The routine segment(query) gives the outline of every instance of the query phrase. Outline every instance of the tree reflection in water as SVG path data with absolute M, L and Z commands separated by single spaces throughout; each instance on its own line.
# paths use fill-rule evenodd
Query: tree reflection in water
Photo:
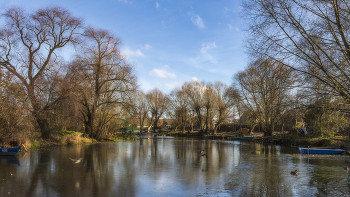
M 308 162 L 307 158 L 295 153 L 299 150 L 276 146 L 224 141 L 217 141 L 181 138 L 145 138 L 138 141 L 123 141 L 81 146 L 63 147 L 35 150 L 17 158 L 21 164 L 20 166 L 4 162 L 0 162 L 0 196 L 170 196 L 184 196 L 207 195 L 230 196 L 304 196 L 325 195 L 340 196 L 349 195 L 349 173 L 344 170 L 344 162 L 349 158 L 345 156 L 321 157 L 311 157 Z M 80 158 L 84 159 L 79 163 L 75 164 L 68 158 Z M 298 168 L 298 176 L 294 176 L 289 173 Z M 200 155 L 203 149 L 206 156 Z

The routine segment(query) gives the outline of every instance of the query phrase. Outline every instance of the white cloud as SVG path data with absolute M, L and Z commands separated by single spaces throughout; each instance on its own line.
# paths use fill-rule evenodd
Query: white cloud
M 145 57 L 145 56 L 139 49 L 135 50 L 135 51 L 128 48 L 124 48 L 126 49 L 122 50 L 122 54 L 123 54 L 128 57 L 136 56 L 137 57 Z
M 210 42 L 208 43 L 202 43 L 201 53 L 204 54 L 202 53 L 207 53 L 208 51 L 209 50 L 217 48 L 216 43 L 214 42 Z
M 165 86 L 169 89 L 171 90 L 177 88 L 177 87 L 181 87 L 182 83 L 176 81 L 172 83 L 165 83 Z
M 147 50 L 151 49 L 152 47 L 148 44 L 146 44 L 146 46 L 145 44 L 143 48 Z
M 227 13 L 230 9 L 226 7 L 224 7 L 224 13 Z
M 160 8 L 158 7 L 160 6 L 158 2 L 156 2 L 155 6 L 156 4 L 156 8 Z
M 217 58 L 213 55 L 212 55 L 215 51 L 212 50 L 218 47 L 217 46 L 215 42 L 208 42 L 206 43 L 202 43 L 202 46 L 200 50 L 200 53 L 197 57 L 193 58 L 190 59 L 191 62 L 197 65 L 200 65 L 204 63 L 205 62 L 209 62 L 213 64 L 217 64 L 218 63 Z M 209 71 L 207 68 L 207 71 L 212 72 L 212 70 Z
M 195 76 L 194 78 L 193 76 L 192 81 L 198 81 L 198 80 Z
M 163 68 L 159 69 L 156 68 L 150 71 L 149 74 L 149 75 L 154 76 L 160 78 L 176 78 L 176 74 L 175 73 L 170 71 L 170 69 L 168 65 L 164 65 Z
M 231 24 L 227 24 L 228 28 L 231 30 L 239 31 L 239 29 L 236 25 L 234 28 Z
M 213 49 L 217 48 L 217 46 L 215 42 L 209 42 L 207 43 L 202 43 L 202 46 L 200 51 L 201 55 L 195 58 L 194 60 L 198 62 L 203 62 L 208 61 L 214 64 L 218 63 L 217 62 L 217 59 L 211 54 Z
M 199 15 L 192 13 L 190 14 L 191 18 L 191 19 L 193 23 L 194 24 L 198 27 L 202 29 L 205 28 L 205 25 L 202 19 Z
M 119 0 L 117 1 L 122 2 L 128 4 L 132 4 L 132 2 L 127 0 Z
M 226 7 L 224 7 L 224 13 L 225 17 L 229 17 L 229 16 L 228 12 L 231 10 Z

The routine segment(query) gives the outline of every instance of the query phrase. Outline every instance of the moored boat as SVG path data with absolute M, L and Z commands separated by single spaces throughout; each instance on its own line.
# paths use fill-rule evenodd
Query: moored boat
M 252 141 L 254 138 L 254 136 L 250 136 L 248 137 L 230 137 L 230 140 L 235 141 Z
M 6 155 L 6 156 L 10 155 L 14 156 L 15 155 L 20 151 L 21 147 L 20 145 L 18 148 L 0 148 L 0 155 Z
M 309 154 L 307 153 L 312 154 L 340 154 L 346 151 L 342 149 L 330 149 L 314 148 L 299 148 L 300 152 L 304 154 Z

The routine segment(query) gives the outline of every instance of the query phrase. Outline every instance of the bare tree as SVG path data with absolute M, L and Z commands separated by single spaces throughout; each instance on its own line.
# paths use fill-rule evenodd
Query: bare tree
M 249 36 L 248 47 L 252 56 L 257 56 L 264 55 L 292 68 L 309 77 L 315 78 L 327 86 L 325 93 L 337 95 L 343 97 L 349 104 L 350 100 L 350 70 L 348 69 L 350 61 L 350 46 L 349 42 L 350 22 L 349 1 L 345 0 L 246 0 L 243 4 L 245 9 L 244 13 L 249 22 L 250 38 Z
M 182 90 L 176 89 L 172 91 L 169 96 L 169 106 L 168 111 L 170 115 L 170 117 L 176 120 L 172 122 L 174 123 L 172 124 L 176 124 L 176 127 L 181 126 L 182 133 L 184 133 L 189 116 L 188 101 L 187 97 L 184 91 Z
M 82 51 L 77 58 L 72 64 L 71 70 L 74 74 L 76 84 L 80 84 L 77 86 L 80 102 L 83 106 L 81 112 L 84 120 L 85 132 L 94 138 L 100 138 L 102 134 L 107 130 L 105 128 L 109 121 L 111 121 L 124 105 L 128 104 L 128 99 L 131 94 L 135 93 L 137 88 L 136 81 L 136 77 L 134 76 L 132 67 L 126 62 L 120 54 L 119 47 L 120 43 L 119 39 L 113 36 L 108 31 L 91 28 L 86 28 L 84 35 L 86 41 L 82 47 Z
M 239 73 L 235 76 L 235 78 L 240 87 L 240 94 L 244 103 L 245 108 L 251 112 L 256 123 L 260 124 L 266 136 L 267 135 L 272 135 L 275 124 L 283 112 L 284 108 L 287 104 L 288 95 L 290 88 L 294 82 L 292 78 L 293 70 L 279 63 L 269 60 L 260 59 L 250 64 L 246 70 Z
M 205 132 L 208 133 L 209 128 L 210 130 L 210 125 L 212 124 L 213 120 L 213 108 L 216 101 L 216 99 L 213 88 L 213 84 L 210 82 L 209 82 L 205 84 L 205 86 L 203 94 L 203 106 L 205 114 Z
M 38 99 L 38 94 L 40 90 L 37 85 L 40 78 L 43 78 L 55 68 L 57 57 L 55 52 L 70 43 L 74 43 L 78 42 L 78 32 L 82 22 L 79 18 L 74 17 L 66 10 L 59 7 L 55 7 L 40 9 L 32 14 L 25 13 L 22 9 L 14 7 L 6 10 L 4 16 L 6 20 L 6 25 L 0 31 L 0 66 L 6 69 L 18 78 L 25 88 L 32 107 L 32 114 L 35 118 L 41 130 L 43 138 L 47 138 L 50 136 L 46 114 L 45 113 L 49 107 L 50 102 L 44 103 Z
M 24 88 L 13 75 L 10 71 L 4 72 L 0 67 L 0 144 L 5 147 L 10 141 L 14 141 L 18 140 L 19 134 L 23 134 L 27 131 L 33 131 L 32 124 L 33 119 L 30 118 L 29 109 L 29 103 L 26 98 L 26 93 Z
M 215 82 L 214 86 L 214 90 L 215 96 L 216 97 L 214 105 L 215 117 L 217 122 L 214 128 L 214 134 L 216 134 L 218 127 L 223 123 L 233 116 L 233 108 L 235 105 L 239 100 L 239 95 L 237 90 L 233 87 L 228 87 L 224 84 L 221 82 Z
M 149 92 L 146 96 L 148 108 L 150 113 L 149 120 L 150 126 L 150 128 L 152 123 L 153 125 L 154 129 L 154 133 L 156 130 L 157 124 L 159 120 L 165 113 L 167 109 L 168 105 L 168 100 L 167 96 L 157 89 L 153 89 L 153 90 Z
M 183 85 L 181 89 L 185 92 L 188 98 L 189 102 L 189 107 L 192 112 L 196 115 L 197 122 L 200 127 L 200 129 L 203 133 L 203 97 L 204 87 L 204 83 L 200 83 L 196 81 L 191 81 L 193 82 L 188 82 Z
M 142 92 L 138 92 L 140 93 L 134 95 L 135 97 L 130 100 L 130 115 L 137 121 L 140 126 L 140 132 L 142 135 L 143 128 L 145 124 L 145 120 L 147 120 L 149 111 L 146 99 L 146 95 Z

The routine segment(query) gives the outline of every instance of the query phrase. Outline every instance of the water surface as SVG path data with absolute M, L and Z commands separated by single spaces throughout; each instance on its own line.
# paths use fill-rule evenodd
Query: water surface
M 312 156 L 300 155 L 297 148 L 217 140 L 205 140 L 181 138 L 146 138 L 141 141 L 124 141 L 65 147 L 54 147 L 36 150 L 13 158 L 0 157 L 0 196 L 160 196 L 318 196 L 350 196 L 350 181 L 349 172 L 344 170 L 344 166 L 350 165 L 348 156 Z M 74 164 L 69 158 L 83 158 L 82 162 Z M 294 169 L 299 171 L 297 176 L 290 174 Z M 205 155 L 200 154 L 203 149 Z

